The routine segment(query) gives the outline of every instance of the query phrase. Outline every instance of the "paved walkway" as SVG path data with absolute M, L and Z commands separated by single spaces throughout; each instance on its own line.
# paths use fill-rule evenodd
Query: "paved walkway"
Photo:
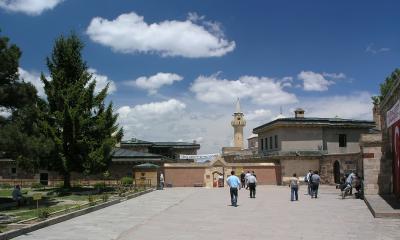
M 131 239 L 149 240 L 153 239 L 196 240 L 216 239 L 220 240 L 229 239 L 277 239 L 281 240 L 290 239 L 322 240 L 335 239 L 400 239 L 400 219 L 374 219 L 363 201 L 355 199 L 340 200 L 337 190 L 329 186 L 323 186 L 319 199 L 311 199 L 304 194 L 305 188 L 300 189 L 300 202 L 289 202 L 289 188 L 276 186 L 259 186 L 257 190 L 257 198 L 249 199 L 247 190 L 240 190 L 239 195 L 239 204 L 237 208 L 231 207 L 227 189 L 183 188 L 175 188 L 154 192 L 62 223 L 45 228 L 17 238 L 22 239 L 42 240 L 46 239 L 59 240 L 79 240 L 88 239 L 92 240 Z

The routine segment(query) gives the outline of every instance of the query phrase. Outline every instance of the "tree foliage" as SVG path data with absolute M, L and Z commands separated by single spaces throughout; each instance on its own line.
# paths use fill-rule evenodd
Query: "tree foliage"
M 372 99 L 374 104 L 378 104 L 383 100 L 393 87 L 395 85 L 396 81 L 399 81 L 400 79 L 400 69 L 398 68 L 391 73 L 391 75 L 386 78 L 384 82 L 380 84 L 380 95 L 378 96 L 373 96 Z
M 55 145 L 56 157 L 53 162 L 53 167 L 61 173 L 64 177 L 64 187 L 70 187 L 70 173 L 73 171 L 88 174 L 103 172 L 109 165 L 113 148 L 117 142 L 122 138 L 122 129 L 117 126 L 117 114 L 114 114 L 112 102 L 108 106 L 105 102 L 107 95 L 108 85 L 98 93 L 95 93 L 95 80 L 92 75 L 88 72 L 88 68 L 81 55 L 83 44 L 77 36 L 73 34 L 67 38 L 62 36 L 56 40 L 51 56 L 47 60 L 47 64 L 50 74 L 50 79 L 48 79 L 42 74 L 41 78 L 45 86 L 45 91 L 48 101 L 48 119 L 51 136 Z
M 0 118 L 0 156 L 17 160 L 18 165 L 33 172 L 39 168 L 47 166 L 47 162 L 52 152 L 52 143 L 45 135 L 42 130 L 43 125 L 45 125 L 43 111 L 46 107 L 46 102 L 38 97 L 36 89 L 32 84 L 24 82 L 19 76 L 18 72 L 19 62 L 21 55 L 20 49 L 14 44 L 10 44 L 8 37 L 0 36 L 0 111 L 2 111 Z

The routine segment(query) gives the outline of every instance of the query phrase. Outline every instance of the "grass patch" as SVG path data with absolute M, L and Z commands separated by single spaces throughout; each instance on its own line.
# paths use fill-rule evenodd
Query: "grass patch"
M 6 215 L 11 215 L 17 217 L 17 221 L 27 220 L 28 219 L 33 218 L 38 216 L 38 211 L 35 207 L 35 209 L 24 208 L 20 208 L 18 209 L 12 210 L 5 212 L 8 214 Z M 48 209 L 50 213 L 53 213 L 61 210 L 65 210 L 66 208 L 70 208 L 75 207 L 78 205 L 70 204 L 65 204 L 67 205 L 63 205 L 49 206 L 50 207 L 44 206 L 40 206 L 39 209 Z

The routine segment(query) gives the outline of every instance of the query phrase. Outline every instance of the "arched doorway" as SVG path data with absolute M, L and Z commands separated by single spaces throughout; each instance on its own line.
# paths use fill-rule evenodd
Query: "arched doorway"
M 340 165 L 339 161 L 336 160 L 334 163 L 333 167 L 334 181 L 336 184 L 340 183 Z
M 215 171 L 217 172 L 213 172 L 213 187 L 224 187 L 224 177 L 222 173 Z

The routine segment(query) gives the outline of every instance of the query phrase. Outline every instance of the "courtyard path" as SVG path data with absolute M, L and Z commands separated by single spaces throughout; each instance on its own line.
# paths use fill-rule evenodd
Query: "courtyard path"
M 58 224 L 16 238 L 23 239 L 42 240 L 46 239 L 59 240 L 79 240 L 87 239 L 94 240 L 129 239 L 148 240 L 152 239 L 197 240 L 216 239 L 220 240 L 229 239 L 277 239 L 281 240 L 288 239 L 324 240 L 333 239 L 400 239 L 400 219 L 374 219 L 362 200 L 350 199 L 341 200 L 336 189 L 330 186 L 322 186 L 320 190 L 320 198 L 311 200 L 305 193 L 305 186 L 300 189 L 298 202 L 289 202 L 289 188 L 280 186 L 258 186 L 256 199 L 249 199 L 247 190 L 240 190 L 239 195 L 239 206 L 235 208 L 230 206 L 228 188 L 213 189 L 199 188 L 175 188 L 158 191 Z

